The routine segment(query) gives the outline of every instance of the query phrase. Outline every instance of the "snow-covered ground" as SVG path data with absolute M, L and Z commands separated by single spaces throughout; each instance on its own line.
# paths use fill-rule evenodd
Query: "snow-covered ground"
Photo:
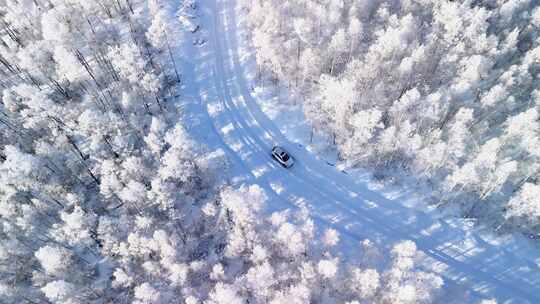
M 441 219 L 437 211 L 422 212 L 409 207 L 403 202 L 409 202 L 416 197 L 402 189 L 374 189 L 369 179 L 352 176 L 339 171 L 306 147 L 309 136 L 309 129 L 298 107 L 277 112 L 271 92 L 259 88 L 254 76 L 256 71 L 252 52 L 247 44 L 241 14 L 234 0 L 209 0 L 203 2 L 201 22 L 203 29 L 192 35 L 194 43 L 185 44 L 186 59 L 183 63 L 186 82 L 184 112 L 192 134 L 213 148 L 224 150 L 231 161 L 231 181 L 238 186 L 244 183 L 257 184 L 266 190 L 272 201 L 272 209 L 277 210 L 307 205 L 321 227 L 332 227 L 342 234 L 343 255 L 360 248 L 359 242 L 366 238 L 386 246 L 403 239 L 413 240 L 424 255 L 422 266 L 445 277 L 447 296 L 445 303 L 469 303 L 485 298 L 495 298 L 501 303 L 540 303 L 540 251 L 518 237 L 493 237 L 481 232 L 467 221 L 454 219 Z M 284 169 L 272 160 L 269 153 L 275 143 L 286 147 L 298 160 L 291 170 Z

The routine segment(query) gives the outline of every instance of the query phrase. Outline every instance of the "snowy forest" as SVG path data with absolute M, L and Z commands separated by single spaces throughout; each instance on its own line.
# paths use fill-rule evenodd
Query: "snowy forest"
M 380 177 L 413 176 L 415 180 L 434 189 L 434 204 L 460 210 L 462 216 L 481 219 L 500 232 L 521 232 L 533 238 L 540 236 L 540 81 L 540 5 L 536 0 L 476 0 L 454 1 L 422 0 L 359 0 L 242 0 L 242 4 L 248 16 L 251 42 L 257 50 L 256 58 L 261 82 L 278 82 L 297 96 L 291 100 L 300 100 L 305 114 L 311 122 L 315 133 L 326 134 L 339 151 L 339 158 L 351 167 L 366 168 Z
M 135 0 L 0 0 L 0 303 L 142 303 L 230 304 L 251 303 L 431 303 L 444 294 L 444 279 L 416 265 L 422 258 L 414 242 L 406 240 L 382 247 L 367 239 L 359 243 L 351 259 L 341 258 L 339 231 L 317 225 L 306 208 L 265 213 L 270 199 L 258 185 L 231 186 L 227 177 L 229 162 L 223 151 L 209 149 L 204 143 L 194 140 L 184 125 L 179 104 L 184 76 L 180 63 L 183 56 L 179 41 L 192 32 L 198 11 L 198 1 Z M 255 42 L 262 48 L 260 63 L 271 74 L 306 96 L 306 110 L 321 129 L 335 134 L 344 158 L 381 167 L 402 166 L 432 181 L 444 180 L 446 189 L 460 195 L 447 201 L 466 203 L 465 195 L 474 194 L 504 209 L 513 224 L 532 229 L 540 211 L 538 204 L 536 129 L 539 92 L 533 93 L 540 55 L 536 40 L 540 11 L 527 15 L 528 1 L 501 6 L 494 2 L 437 5 L 429 1 L 403 1 L 399 8 L 389 2 L 349 1 L 264 1 L 251 1 Z M 287 52 L 273 53 L 275 44 L 287 45 Z

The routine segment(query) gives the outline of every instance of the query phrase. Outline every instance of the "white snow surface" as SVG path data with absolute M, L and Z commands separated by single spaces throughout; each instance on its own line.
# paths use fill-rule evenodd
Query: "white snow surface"
M 211 148 L 224 151 L 231 162 L 231 181 L 234 186 L 257 184 L 265 190 L 271 201 L 272 208 L 269 212 L 307 205 L 320 229 L 333 229 L 339 232 L 343 257 L 361 248 L 360 242 L 367 238 L 386 248 L 400 240 L 413 240 L 423 255 L 421 266 L 440 275 L 445 279 L 445 303 L 475 303 L 482 299 L 496 298 L 499 303 L 540 303 L 540 250 L 518 236 L 498 237 L 481 231 L 466 220 L 441 217 L 437 210 L 422 211 L 408 206 L 412 196 L 408 191 L 382 188 L 373 189 L 369 180 L 357 178 L 339 171 L 301 144 L 309 135 L 309 128 L 298 107 L 276 114 L 276 110 L 268 106 L 273 96 L 257 86 L 254 76 L 256 70 L 253 51 L 249 46 L 241 13 L 234 0 L 203 0 L 201 4 L 201 29 L 195 33 L 186 33 L 182 63 L 185 76 L 184 101 L 184 117 L 190 132 L 196 139 L 204 142 Z M 271 146 L 282 145 L 296 158 L 296 164 L 290 169 L 284 169 L 270 157 Z

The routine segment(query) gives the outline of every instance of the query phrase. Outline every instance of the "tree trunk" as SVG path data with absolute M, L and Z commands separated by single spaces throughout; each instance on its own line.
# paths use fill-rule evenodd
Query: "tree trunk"
M 181 81 L 177 67 L 176 61 L 174 59 L 170 45 L 167 33 L 165 33 L 166 44 L 168 49 L 169 55 L 174 67 L 175 73 L 177 79 L 177 83 L 181 83 Z
M 131 3 L 130 0 L 126 0 L 126 3 L 132 15 L 134 14 L 134 11 Z

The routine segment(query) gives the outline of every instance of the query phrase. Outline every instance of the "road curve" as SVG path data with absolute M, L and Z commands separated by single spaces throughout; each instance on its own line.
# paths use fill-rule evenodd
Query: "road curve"
M 389 244 L 406 239 L 415 241 L 418 247 L 426 256 L 423 267 L 441 275 L 449 285 L 465 290 L 470 298 L 457 298 L 454 303 L 466 303 L 474 299 L 494 297 L 501 303 L 540 303 L 540 270 L 537 263 L 517 255 L 509 249 L 491 245 L 469 231 L 444 221 L 434 219 L 428 214 L 412 210 L 373 191 L 318 159 L 302 147 L 287 140 L 277 127 L 262 111 L 249 89 L 250 85 L 245 76 L 244 59 L 240 57 L 238 46 L 238 19 L 235 0 L 205 0 L 201 7 L 203 13 L 202 20 L 208 40 L 206 44 L 197 49 L 190 49 L 188 53 L 193 63 L 186 72 L 188 81 L 194 99 L 200 101 L 205 113 L 200 115 L 212 122 L 211 133 L 204 136 L 214 138 L 227 153 L 233 164 L 236 183 L 257 183 L 271 196 L 274 209 L 294 208 L 307 203 L 314 218 L 320 225 L 332 227 L 340 232 L 346 242 L 352 246 L 359 241 L 368 238 L 382 244 Z M 284 169 L 272 160 L 269 153 L 274 144 L 284 145 L 298 160 L 291 170 Z

